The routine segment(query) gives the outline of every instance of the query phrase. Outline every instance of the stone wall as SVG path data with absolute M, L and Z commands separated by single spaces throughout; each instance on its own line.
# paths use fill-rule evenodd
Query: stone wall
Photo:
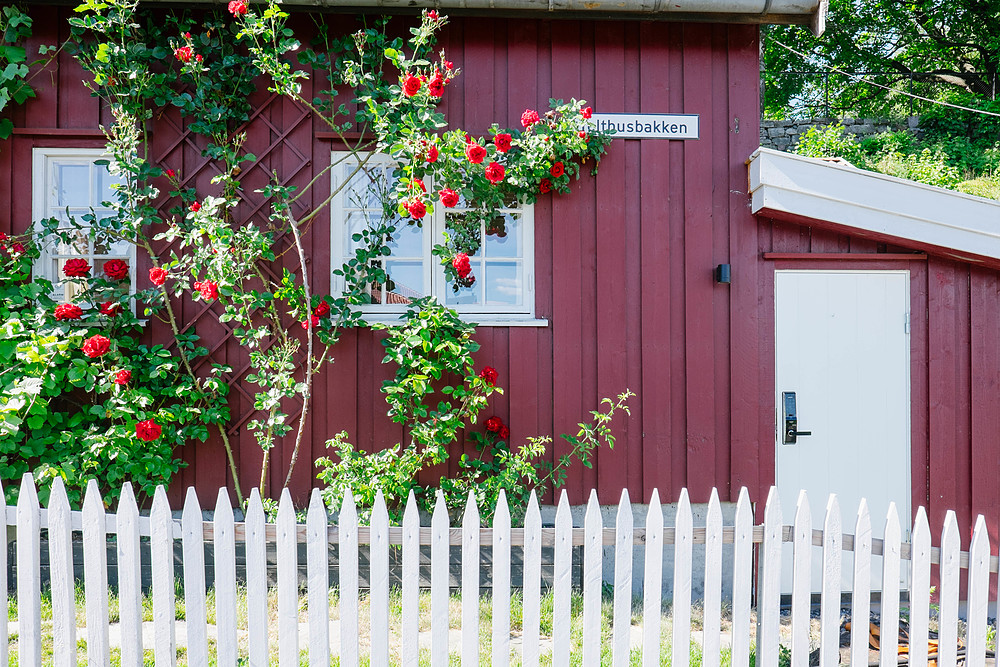
M 860 138 L 892 130 L 909 129 L 919 133 L 919 117 L 914 116 L 908 119 L 891 121 L 886 119 L 822 118 L 807 120 L 762 120 L 760 132 L 760 146 L 783 151 L 792 150 L 800 138 L 810 127 L 824 128 L 839 122 L 844 126 L 845 133 Z

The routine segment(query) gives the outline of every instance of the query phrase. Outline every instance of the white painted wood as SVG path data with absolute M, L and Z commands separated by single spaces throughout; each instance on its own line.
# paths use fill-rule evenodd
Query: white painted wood
M 420 549 L 419 544 L 419 513 L 412 489 L 409 493 L 403 519 L 402 559 L 401 624 L 401 659 L 402 667 L 418 667 L 418 651 L 413 649 L 418 645 L 419 631 L 419 610 L 418 606 Z
M 931 549 L 931 535 L 925 509 L 921 506 L 917 511 L 911 535 L 911 553 L 910 606 L 909 651 L 910 667 L 928 667 L 928 640 L 930 593 Z
M 474 495 L 470 490 L 462 522 L 462 579 L 461 583 L 462 617 L 462 643 L 461 658 L 463 667 L 479 667 L 479 597 L 480 575 L 480 516 Z
M 866 500 L 862 498 L 858 513 L 855 527 L 854 550 L 851 639 L 851 665 L 867 665 L 869 652 L 869 629 L 871 590 L 871 554 L 872 548 L 871 521 Z
M 646 516 L 646 537 L 644 560 L 643 599 L 643 642 L 642 663 L 643 667 L 660 667 L 660 638 L 662 619 L 662 576 L 663 554 L 663 518 L 658 489 L 653 488 Z
M 108 579 L 107 574 L 107 535 L 105 511 L 100 491 L 96 480 L 92 479 L 88 483 L 84 498 L 82 515 L 83 523 L 84 581 L 87 630 L 86 629 L 88 661 L 90 665 L 109 665 L 110 659 Z
M 777 488 L 771 487 L 765 506 L 763 542 L 760 549 L 759 564 L 761 582 L 758 594 L 758 626 L 757 659 L 759 665 L 778 665 L 779 625 L 780 604 L 782 517 L 781 506 Z
M 30 667 L 41 667 L 40 576 L 40 523 L 38 498 L 31 474 L 26 472 L 22 477 L 17 506 L 17 604 L 19 628 L 18 640 L 19 654 L 18 652 L 19 665 Z
M 208 663 L 207 633 L 206 590 L 205 579 L 203 515 L 194 487 L 188 487 L 182 517 L 183 576 L 189 663 L 193 665 Z
M 220 487 L 213 519 L 213 526 L 216 628 L 217 634 L 216 652 L 218 665 L 227 667 L 237 664 L 238 654 L 236 576 L 235 560 L 236 556 L 235 539 L 234 514 L 228 490 Z
M 492 662 L 493 667 L 503 667 L 510 664 L 510 630 L 511 622 L 510 599 L 510 568 L 511 554 L 510 539 L 511 519 L 505 492 L 501 490 L 498 499 L 493 521 L 492 550 L 494 562 L 493 561 Z
M 633 528 L 634 524 L 630 501 L 627 489 L 623 489 L 617 513 L 615 530 L 615 561 L 613 615 L 612 661 L 613 667 L 627 667 L 629 660 L 631 621 Z
M 116 539 L 119 589 L 119 607 L 122 667 L 142 667 L 143 662 L 141 588 L 141 570 L 139 512 L 131 484 L 124 483 L 117 507 Z M 59 531 L 69 538 L 70 518 L 66 504 L 65 526 Z M 50 560 L 53 554 L 52 502 L 50 499 Z M 58 546 L 64 557 L 71 554 L 71 544 Z M 72 597 L 67 598 L 61 590 L 60 595 L 65 598 L 63 604 L 72 603 Z M 57 588 L 54 576 L 53 581 L 53 596 Z M 75 661 L 76 650 L 74 646 L 72 655 Z M 72 582 L 72 569 L 68 573 Z M 72 606 L 66 611 L 72 614 Z M 72 561 L 66 564 L 72 568 Z
M 588 502 L 584 522 L 585 533 L 584 542 L 583 587 L 583 636 L 585 640 L 582 647 L 582 667 L 596 667 L 600 664 L 601 652 L 602 559 L 603 529 L 601 513 L 596 490 L 592 489 Z
M 307 517 L 307 548 L 308 606 L 309 632 L 309 659 L 311 667 L 328 667 L 330 663 L 329 600 L 329 548 L 328 517 L 320 490 L 314 488 L 311 493 Z
M 448 660 L 449 600 L 449 518 L 446 504 L 442 492 L 438 490 L 434 509 L 432 515 L 431 562 L 431 667 L 446 667 Z
M 887 514 L 883 540 L 883 555 L 882 590 L 880 610 L 880 667 L 895 667 L 898 663 L 898 644 L 899 622 L 901 535 L 901 528 L 895 503 L 891 503 Z
M 250 495 L 245 519 L 246 533 L 247 602 L 248 657 L 251 667 L 269 667 L 267 594 L 267 573 L 265 519 L 262 501 L 258 489 L 252 488 Z
M 377 493 L 370 520 L 371 532 L 370 561 L 370 604 L 371 646 L 370 663 L 371 667 L 388 667 L 389 663 L 389 518 L 384 497 L 380 489 Z
M 939 667 L 955 667 L 957 659 L 959 588 L 960 584 L 960 559 L 961 539 L 956 516 L 954 510 L 947 510 L 941 540 L 940 587 L 939 600 L 940 604 L 939 621 Z
M 751 606 L 751 595 L 753 579 L 753 512 L 747 488 L 742 486 L 739 494 L 736 508 L 734 538 L 733 583 L 733 631 L 731 665 L 740 666 L 749 664 L 750 652 Z M 653 667 L 647 664 L 643 667 Z
M 820 667 L 838 667 L 840 660 L 839 652 L 842 582 L 842 525 L 840 507 L 836 494 L 829 494 L 823 528 L 823 552 L 822 591 L 820 617 Z
M 799 431 L 809 431 L 813 435 L 799 437 L 796 444 L 783 444 L 784 422 L 779 425 L 775 453 L 775 481 L 784 508 L 793 508 L 801 489 L 812 499 L 823 499 L 836 492 L 844 516 L 856 516 L 862 496 L 868 501 L 870 515 L 884 517 L 891 501 L 905 514 L 910 510 L 909 335 L 905 325 L 909 304 L 909 271 L 780 270 L 775 272 L 775 398 L 780 420 L 782 392 L 795 392 Z M 811 592 L 821 592 L 821 551 L 813 550 Z M 784 569 L 781 593 L 791 594 L 792 570 Z M 792 560 L 792 544 L 786 543 L 783 549 L 785 562 Z M 844 570 L 843 587 L 851 586 L 850 568 Z
M 48 531 L 53 634 L 53 666 L 58 667 L 78 667 L 76 632 L 73 559 L 72 546 L 72 522 L 69 503 L 62 477 L 56 476 L 50 490 L 48 513 Z M 126 632 L 125 618 L 132 606 L 125 595 L 126 579 L 130 580 L 123 568 L 121 583 L 122 591 L 120 604 L 122 609 L 123 653 L 122 665 L 136 666 L 134 657 L 130 654 L 128 662 L 125 658 L 125 644 L 134 645 L 134 637 Z M 138 515 L 137 508 L 133 514 L 125 511 L 125 491 L 131 496 L 131 486 L 126 484 L 119 507 L 119 556 L 123 550 L 123 541 L 131 539 L 129 521 Z M 7 612 L 4 600 L 4 619 Z M 6 597 L 6 586 L 2 593 Z M 134 496 L 131 505 L 135 507 Z M 8 664 L 5 658 L 1 664 Z M 120 567 L 124 565 L 120 559 Z
M 975 525 L 969 555 L 967 623 L 966 645 L 967 649 L 966 667 L 985 667 L 986 659 L 987 620 L 989 600 L 989 578 L 990 546 L 988 532 L 984 516 L 978 515 Z
M 276 523 L 278 644 L 278 661 L 280 667 L 297 667 L 299 663 L 298 620 L 298 567 L 296 541 L 296 522 L 295 511 L 289 491 L 287 487 L 282 490 L 279 502 Z
M 153 603 L 154 641 L 154 656 L 157 667 L 173 667 L 176 663 L 175 612 L 174 559 L 174 527 L 169 504 L 165 490 L 162 486 L 158 486 L 155 491 L 151 510 L 150 533 L 151 571 Z M 250 662 L 255 667 L 260 663 Z
M 340 536 L 339 553 L 340 577 L 340 640 L 341 658 L 340 663 L 342 667 L 358 667 L 360 657 L 359 652 L 359 629 L 358 625 L 359 609 L 358 589 L 359 583 L 359 556 L 358 513 L 351 490 L 347 488 L 341 507 L 339 519 L 339 532 Z
M 690 646 L 691 624 L 693 519 L 687 488 L 682 488 L 677 506 L 675 527 L 673 597 L 673 606 L 672 667 L 688 667 L 690 660 Z
M 539 667 L 540 609 L 541 557 L 541 523 L 540 510 L 535 492 L 532 489 L 524 521 L 525 542 L 524 546 L 522 628 L 523 634 L 522 667 Z
M 703 632 L 702 663 L 703 667 L 719 667 L 721 659 L 721 652 L 722 570 L 723 518 L 717 489 L 712 488 L 706 520 L 706 530 L 703 614 Z
M 553 667 L 569 667 L 570 661 L 571 621 L 570 616 L 572 573 L 572 538 L 573 528 L 571 512 L 567 494 L 565 490 L 561 491 L 556 513 L 553 576 Z
M 812 519 L 807 494 L 803 489 L 798 498 L 793 527 L 792 599 L 791 620 L 791 657 L 792 665 L 807 665 L 809 654 L 810 613 L 811 603 L 810 595 L 812 548 Z

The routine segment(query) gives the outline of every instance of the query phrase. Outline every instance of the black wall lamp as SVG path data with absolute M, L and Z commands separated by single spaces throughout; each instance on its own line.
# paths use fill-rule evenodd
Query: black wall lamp
M 721 284 L 731 284 L 731 264 L 721 264 L 716 267 L 715 276 L 716 281 Z

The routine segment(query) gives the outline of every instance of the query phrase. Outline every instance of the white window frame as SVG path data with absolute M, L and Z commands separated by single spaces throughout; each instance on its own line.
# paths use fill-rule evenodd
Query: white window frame
M 505 208 L 500 213 L 516 213 L 520 216 L 522 252 L 516 260 L 521 262 L 524 281 L 522 292 L 522 305 L 507 306 L 499 305 L 457 305 L 451 306 L 465 319 L 484 326 L 547 326 L 547 320 L 535 318 L 534 233 L 534 205 L 527 204 L 512 208 Z M 423 235 L 423 259 L 424 279 L 430 294 L 436 296 L 439 302 L 446 304 L 448 295 L 452 293 L 452 284 L 447 281 L 439 259 L 431 254 L 433 246 L 444 242 L 446 212 L 461 212 L 461 208 L 447 208 L 436 202 L 433 214 L 424 219 L 423 226 L 431 232 Z M 331 286 L 342 292 L 346 283 L 343 277 L 332 273 L 341 267 L 347 252 L 346 209 L 355 207 L 346 205 L 347 189 L 331 200 Z M 405 304 L 383 304 L 360 305 L 359 309 L 367 322 L 398 322 L 409 306 Z M 352 155 L 347 151 L 332 151 L 331 193 L 338 188 L 342 178 L 342 169 L 338 169 L 344 159 Z M 368 164 L 383 167 L 391 163 L 390 158 L 382 153 L 369 157 Z M 508 257 L 497 261 L 511 261 Z
M 50 203 L 55 183 L 54 169 L 57 164 L 74 164 L 99 168 L 94 162 L 101 159 L 111 159 L 104 148 L 67 148 L 35 147 L 32 153 L 32 215 L 36 234 L 44 231 L 40 221 L 53 217 L 55 213 L 66 208 L 54 208 Z M 40 246 L 40 255 L 33 268 L 33 275 L 51 281 L 55 289 L 53 295 L 57 299 L 66 299 L 62 286 L 63 276 L 53 274 L 52 252 L 48 246 L 53 242 L 50 238 L 46 243 Z M 87 259 L 92 268 L 92 276 L 98 271 L 95 260 L 114 259 L 123 259 L 129 263 L 129 295 L 134 294 L 136 290 L 136 246 L 129 242 L 127 254 L 96 254 L 92 252 L 78 257 Z

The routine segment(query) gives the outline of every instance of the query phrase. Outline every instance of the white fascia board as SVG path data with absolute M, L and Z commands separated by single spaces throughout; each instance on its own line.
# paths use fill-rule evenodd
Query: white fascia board
M 1000 202 L 986 199 L 830 162 L 759 148 L 749 158 L 749 174 L 753 213 L 777 212 L 828 222 L 845 227 L 980 256 L 1000 259 Z

